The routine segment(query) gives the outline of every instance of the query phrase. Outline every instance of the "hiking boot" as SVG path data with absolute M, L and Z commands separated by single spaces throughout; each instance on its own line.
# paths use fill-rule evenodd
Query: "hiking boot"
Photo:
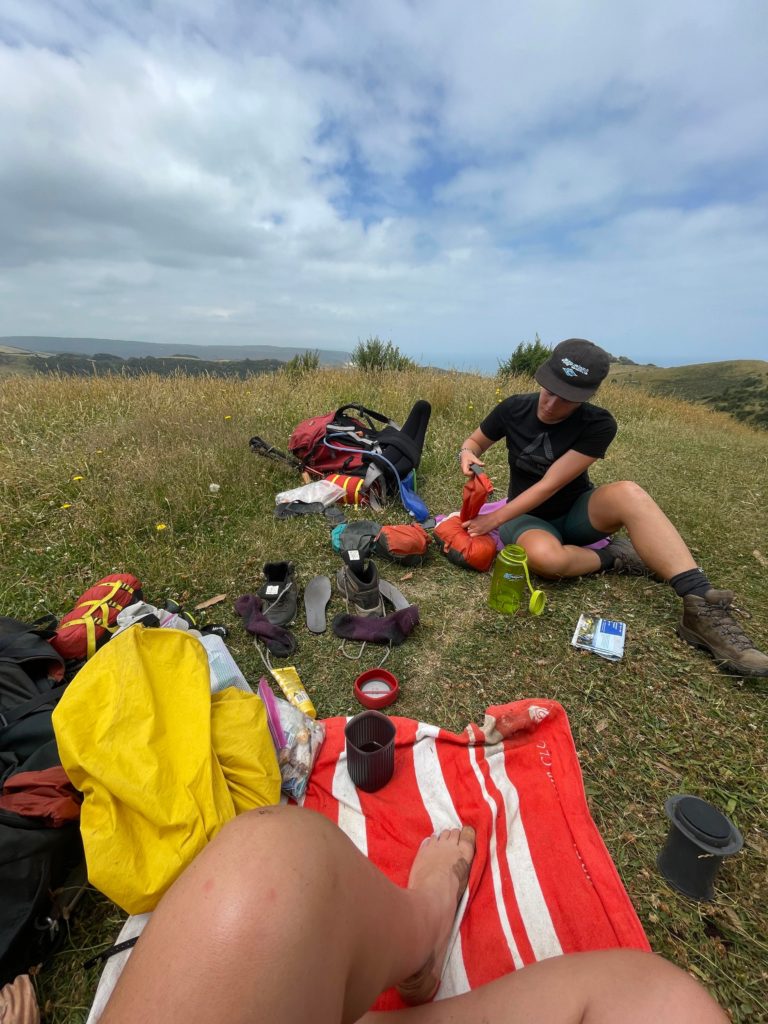
M 263 603 L 263 613 L 266 619 L 274 625 L 285 626 L 291 623 L 295 619 L 297 610 L 297 587 L 294 576 L 294 566 L 292 562 L 277 562 L 264 564 L 265 584 L 257 590 L 257 594 Z
M 730 614 L 734 592 L 711 588 L 703 597 L 690 594 L 683 597 L 683 614 L 677 629 L 678 635 L 692 646 L 709 651 L 715 660 L 720 670 L 743 676 L 768 676 L 768 657 L 754 646 L 740 626 Z
M 337 587 L 346 600 L 350 614 L 360 616 L 381 616 L 385 614 L 383 602 L 379 587 L 378 571 L 374 561 L 351 557 L 359 552 L 344 552 L 344 565 L 337 571 Z
M 606 570 L 624 574 L 639 576 L 656 576 L 642 560 L 629 539 L 622 537 L 614 537 L 607 546 L 602 549 L 601 554 L 613 557 L 613 564 Z

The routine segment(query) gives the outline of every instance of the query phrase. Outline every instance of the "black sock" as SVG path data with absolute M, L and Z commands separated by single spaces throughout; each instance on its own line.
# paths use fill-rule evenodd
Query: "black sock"
M 600 571 L 607 571 L 614 568 L 615 553 L 610 550 L 610 544 L 595 550 L 600 560 Z
M 682 572 L 670 578 L 669 584 L 681 599 L 690 594 L 702 597 L 713 587 L 702 569 L 696 568 Z

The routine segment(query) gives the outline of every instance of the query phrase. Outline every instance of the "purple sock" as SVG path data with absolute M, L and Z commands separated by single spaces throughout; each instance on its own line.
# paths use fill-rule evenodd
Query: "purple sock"
M 277 657 L 286 657 L 292 654 L 297 648 L 297 641 L 291 632 L 280 626 L 269 622 L 261 612 L 262 603 L 259 597 L 253 594 L 247 594 L 238 598 L 234 604 L 235 610 L 243 619 L 246 630 L 253 635 L 263 640 L 268 650 Z
M 419 623 L 419 606 L 412 605 L 383 617 L 372 616 L 368 617 L 340 614 L 334 618 L 332 626 L 334 634 L 344 639 L 378 643 L 391 643 L 395 646 L 401 645 Z

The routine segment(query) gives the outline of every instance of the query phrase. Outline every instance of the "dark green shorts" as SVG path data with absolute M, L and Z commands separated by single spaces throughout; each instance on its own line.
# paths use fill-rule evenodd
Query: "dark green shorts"
M 588 516 L 588 504 L 593 490 L 588 490 L 578 497 L 567 513 L 553 520 L 547 520 L 528 514 L 521 515 L 503 524 L 498 531 L 504 545 L 517 543 L 519 538 L 525 531 L 533 529 L 542 530 L 552 535 L 562 543 L 582 546 L 592 544 L 607 537 L 605 533 L 597 530 L 592 526 Z

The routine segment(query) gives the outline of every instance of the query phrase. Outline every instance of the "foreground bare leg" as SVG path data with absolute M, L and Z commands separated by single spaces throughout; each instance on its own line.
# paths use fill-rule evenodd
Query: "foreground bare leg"
M 729 1018 L 698 983 L 682 971 L 653 954 L 624 950 L 565 955 L 532 965 L 464 995 L 418 1007 L 406 1012 L 365 1014 L 361 1024 L 512 1024 L 680 1024 L 727 1024 Z
M 438 970 L 474 850 L 474 830 L 453 830 L 424 845 L 418 853 L 408 890 L 395 886 L 359 852 L 340 830 L 318 814 L 294 808 L 261 808 L 232 821 L 182 875 L 163 898 L 128 963 L 102 1019 L 103 1024 L 158 1021 L 164 1024 L 268 1021 L 272 1024 L 336 1024 L 358 1020 L 382 990 L 417 974 L 431 994 L 430 973 Z

